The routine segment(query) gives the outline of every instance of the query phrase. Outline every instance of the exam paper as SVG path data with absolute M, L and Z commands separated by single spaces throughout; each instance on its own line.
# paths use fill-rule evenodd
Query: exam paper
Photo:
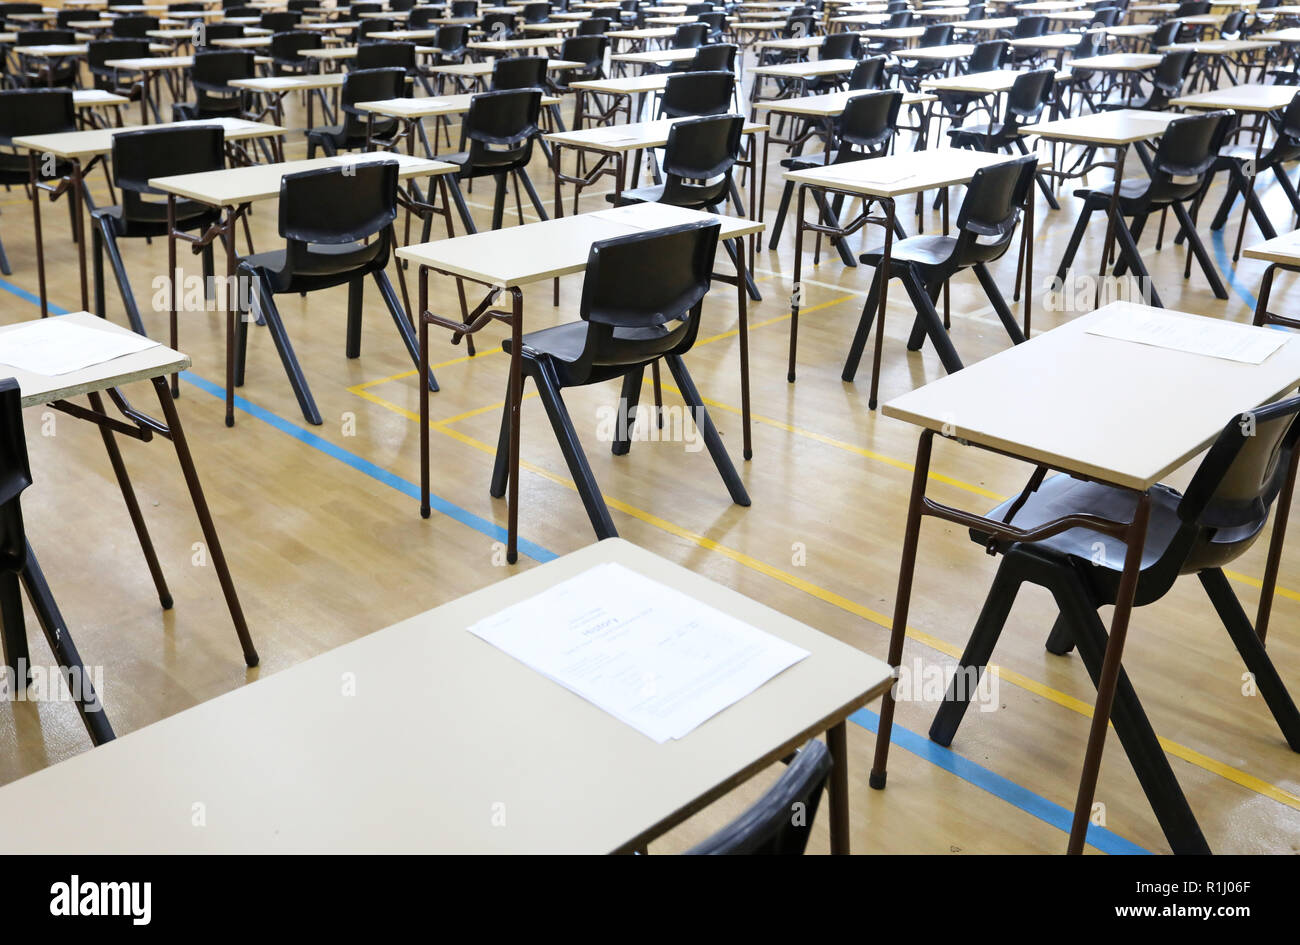
M 649 230 L 682 225 L 699 219 L 697 212 L 687 210 L 671 205 L 651 202 L 635 204 L 594 212 L 590 216 L 631 227 L 638 230 Z
M 599 565 L 467 628 L 470 632 L 660 743 L 680 738 L 808 655 L 807 651 L 731 617 L 676 590 L 614 563 Z
M 1183 316 L 1157 311 L 1126 311 L 1117 313 L 1085 329 L 1090 334 L 1249 364 L 1260 364 L 1289 340 L 1289 334 L 1262 327 L 1239 324 L 1202 316 Z
M 32 321 L 18 328 L 0 333 L 0 363 L 43 376 L 56 376 L 74 372 L 130 354 L 159 346 L 158 342 L 134 333 L 107 331 L 85 327 L 56 316 Z

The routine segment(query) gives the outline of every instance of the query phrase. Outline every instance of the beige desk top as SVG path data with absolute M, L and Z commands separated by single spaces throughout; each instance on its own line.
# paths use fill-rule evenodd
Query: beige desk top
M 1184 117 L 1176 113 L 1126 109 L 1033 124 L 1022 128 L 1022 134 L 1039 136 L 1050 139 L 1114 146 L 1129 144 L 1160 136 L 1171 121 Z
M 849 90 L 820 94 L 815 94 L 793 98 L 761 101 L 755 104 L 756 109 L 772 112 L 824 118 L 837 116 L 843 113 L 848 101 L 855 97 L 871 93 L 863 90 Z M 935 96 L 924 93 L 903 92 L 902 105 L 907 106 L 936 100 Z
M 1242 255 L 1248 258 L 1291 266 L 1300 265 L 1300 229 L 1279 236 L 1259 244 L 1243 249 Z
M 1102 28 L 1107 35 L 1124 38 L 1129 37 L 1141 38 L 1152 35 L 1157 31 L 1158 27 L 1153 24 L 1122 24 Z
M 694 59 L 696 53 L 696 49 L 662 49 L 628 53 L 621 53 L 612 55 L 611 60 L 633 64 L 650 65 L 685 62 Z
M 502 288 L 519 287 L 585 271 L 591 243 L 637 232 L 629 225 L 602 218 L 599 211 L 399 248 L 396 255 L 416 265 L 426 265 L 491 286 Z M 764 225 L 757 221 L 673 207 L 682 223 L 715 218 L 721 223 L 721 239 L 732 239 L 763 231 Z M 665 213 L 666 207 L 656 204 L 654 213 Z
M 863 196 L 892 198 L 918 192 L 967 182 L 981 168 L 1013 160 L 1007 154 L 948 148 L 940 148 L 904 153 L 805 170 L 789 171 L 782 174 L 785 180 Z
M 189 357 L 164 346 L 157 346 L 77 371 L 52 377 L 29 372 L 0 362 L 0 376 L 15 378 L 20 386 L 22 407 L 27 407 L 80 396 L 89 393 L 142 380 L 168 375 L 188 368 L 191 362 Z M 130 330 L 87 312 L 76 312 L 54 317 L 66 318 L 79 325 L 113 334 L 133 335 Z M 4 334 L 29 324 L 31 320 L 0 327 L 0 356 L 4 348 Z
M 767 66 L 755 67 L 750 70 L 753 75 L 759 75 L 771 78 L 786 78 L 790 79 L 809 78 L 853 72 L 858 60 L 848 59 L 832 59 L 787 63 Z
M 922 47 L 898 50 L 893 53 L 897 59 L 931 61 L 951 61 L 968 57 L 973 54 L 975 48 L 972 44 L 954 43 L 942 46 Z
M 923 80 L 921 84 L 923 88 L 932 91 L 967 92 L 982 94 L 1000 93 L 1009 91 L 1018 77 L 1025 70 L 992 70 L 987 72 L 970 73 L 962 75 Z
M 127 104 L 131 101 L 128 97 L 109 92 L 105 90 L 91 89 L 80 89 L 73 92 L 74 100 L 74 105 L 77 109 L 118 106 Z
M 287 129 L 270 123 L 231 118 L 210 119 L 130 126 L 118 128 L 105 128 L 14 138 L 14 147 L 26 150 L 51 153 L 60 158 L 82 158 L 111 153 L 113 136 L 121 132 L 176 127 L 221 125 L 227 140 L 242 140 L 283 134 Z
M 561 46 L 564 40 L 552 37 L 548 38 L 543 37 L 511 40 L 487 41 L 472 41 L 468 44 L 469 48 L 488 53 L 505 53 L 524 50 L 545 49 Z
M 1272 40 L 1252 40 L 1211 40 L 1188 43 L 1180 43 L 1161 47 L 1161 52 L 1176 49 L 1190 49 L 1201 55 L 1223 55 L 1241 52 L 1249 52 L 1260 51 L 1278 45 L 1278 41 Z
M 605 35 L 611 39 L 629 40 L 648 39 L 663 39 L 670 38 L 675 35 L 676 30 L 669 28 L 638 28 L 623 30 L 610 30 Z
M 14 53 L 26 57 L 51 58 L 65 58 L 86 55 L 88 47 L 84 44 L 49 44 L 40 45 L 14 46 Z
M 677 121 L 690 120 L 688 116 L 683 118 L 657 120 L 551 133 L 543 136 L 546 141 L 558 145 L 608 153 L 617 153 L 666 146 L 671 126 Z M 768 130 L 766 125 L 745 121 L 742 133 L 748 135 Z
M 1082 34 L 1076 33 L 1060 33 L 1044 35 L 1037 37 L 1028 37 L 1010 40 L 1009 45 L 1015 48 L 1049 50 L 1066 50 L 1076 48 L 1082 38 Z
M 1081 58 L 1073 60 L 1073 68 L 1100 71 L 1143 71 L 1156 68 L 1162 59 L 1160 55 L 1150 54 L 1113 53 L 1098 56 Z
M 1251 39 L 1260 40 L 1272 40 L 1283 43 L 1300 43 L 1300 27 L 1291 27 L 1289 28 L 1263 33 L 1255 34 Z
M 285 175 L 326 167 L 345 166 L 354 162 L 378 160 L 394 160 L 399 164 L 398 179 L 432 176 L 455 172 L 458 166 L 395 152 L 370 152 L 363 154 L 346 154 L 333 157 L 299 160 L 150 179 L 149 184 L 157 189 L 213 206 L 228 207 L 278 197 L 282 180 Z
M 681 73 L 653 73 L 627 77 L 571 82 L 570 88 L 609 95 L 625 96 L 660 91 L 664 89 L 670 76 L 682 74 Z
M 267 677 L 0 788 L 0 814 L 7 826 L 0 846 L 9 853 L 369 853 L 611 853 L 637 849 L 885 691 L 893 680 L 885 663 L 625 541 L 612 538 L 502 580 L 458 600 Z M 465 627 L 596 565 L 613 560 L 809 651 L 811 655 L 679 740 L 659 744 L 466 631 Z M 191 826 L 195 800 L 207 805 L 206 827 Z M 345 696 L 339 681 L 350 673 L 357 680 L 356 695 Z
M 888 40 L 907 40 L 920 39 L 925 33 L 925 27 L 910 27 L 876 28 L 862 30 L 861 34 L 864 38 Z
M 245 79 L 231 80 L 229 84 L 233 87 L 246 89 L 257 92 L 272 94 L 341 87 L 345 78 L 344 74 L 335 72 L 310 75 L 268 76 Z
M 134 71 L 162 71 L 174 69 L 188 68 L 193 65 L 193 56 L 160 56 L 148 58 L 130 58 L 106 61 L 105 65 L 112 68 Z
M 408 119 L 415 119 L 434 116 L 463 114 L 469 110 L 474 93 L 466 93 L 457 95 L 413 98 L 403 98 L 357 103 L 358 109 L 389 117 Z M 541 101 L 543 106 L 559 104 L 561 99 L 556 96 L 543 94 Z
M 969 20 L 956 22 L 951 25 L 957 30 L 984 32 L 992 32 L 1005 29 L 1013 29 L 1018 21 L 1016 17 L 1001 17 L 981 20 Z
M 806 50 L 820 48 L 825 38 L 821 36 L 802 36 L 768 40 L 760 40 L 755 47 L 760 50 Z
M 1278 85 L 1262 85 L 1253 83 L 1226 87 L 1206 92 L 1177 97 L 1170 102 L 1171 107 L 1210 110 L 1225 108 L 1248 112 L 1271 112 L 1287 107 L 1300 91 L 1296 86 Z
M 1258 366 L 1087 334 L 1085 328 L 1114 313 L 1148 308 L 1117 301 L 888 402 L 883 414 L 984 446 L 1133 489 L 1144 490 L 1168 476 L 1208 446 L 1234 414 L 1271 401 L 1300 381 L 1300 343 L 1293 339 Z M 1210 317 L 1173 312 L 1188 318 Z

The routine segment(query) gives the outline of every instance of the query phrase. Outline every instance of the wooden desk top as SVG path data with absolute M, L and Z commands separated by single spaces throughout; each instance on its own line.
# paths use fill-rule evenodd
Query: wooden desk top
M 918 192 L 967 182 L 981 168 L 1013 160 L 1008 155 L 963 149 L 939 148 L 892 155 L 804 170 L 786 172 L 783 176 L 786 180 L 861 196 L 892 198 Z
M 1263 85 L 1251 83 L 1225 87 L 1211 91 L 1182 96 L 1171 100 L 1170 105 L 1176 108 L 1213 110 L 1223 108 L 1249 112 L 1270 112 L 1286 108 L 1300 91 L 1296 86 L 1280 85 Z
M 624 540 L 610 539 L 499 581 L 458 600 L 315 657 L 0 788 L 7 853 L 311 853 L 627 853 L 666 831 L 826 728 L 882 694 L 893 681 L 887 664 Z M 804 649 L 811 654 L 681 739 L 659 744 L 470 633 L 465 627 L 595 566 L 612 560 Z M 209 812 L 205 828 L 191 826 L 192 804 L 201 797 Z M 359 679 L 356 695 L 342 696 L 339 680 L 351 672 Z
M 120 132 L 200 125 L 221 125 L 227 140 L 242 140 L 283 134 L 287 129 L 270 123 L 231 118 L 218 118 L 144 125 L 94 129 L 71 132 L 20 137 L 13 140 L 15 147 L 26 150 L 51 153 L 60 158 L 83 158 L 112 153 L 112 137 Z
M 1276 399 L 1300 380 L 1300 343 L 1293 339 L 1258 366 L 1088 334 L 1086 328 L 1118 312 L 1148 310 L 1147 306 L 1117 301 L 890 401 L 882 407 L 885 415 L 1030 460 L 1141 491 L 1167 477 L 1207 447 L 1233 415 Z M 1209 317 L 1157 310 L 1191 319 Z
M 278 197 L 282 180 L 285 175 L 326 167 L 346 166 L 353 162 L 393 160 L 399 164 L 398 179 L 439 175 L 458 171 L 457 165 L 393 152 L 370 152 L 363 154 L 345 154 L 337 156 L 250 166 L 151 179 L 149 185 L 159 190 L 214 206 L 227 207 Z
M 755 104 L 756 109 L 775 113 L 800 115 L 810 117 L 834 117 L 842 114 L 849 100 L 855 97 L 870 93 L 871 90 L 848 90 L 823 94 L 815 94 L 793 98 L 762 101 Z M 936 96 L 924 93 L 903 92 L 902 105 L 907 106 L 936 100 Z
M 1023 127 L 1022 134 L 1035 135 L 1046 138 L 1107 146 L 1120 146 L 1161 136 L 1170 122 L 1182 117 L 1178 113 L 1124 109 L 1040 123 Z
M 1284 234 L 1262 243 L 1243 249 L 1242 255 L 1248 258 L 1290 266 L 1300 266 L 1300 230 Z
M 27 407 L 75 397 L 142 380 L 168 375 L 188 368 L 192 362 L 188 356 L 163 346 L 157 346 L 77 371 L 52 377 L 25 371 L 7 364 L 0 364 L 0 376 L 16 378 L 20 387 L 22 407 Z M 87 312 L 76 312 L 54 317 L 69 319 L 79 326 L 104 331 L 109 334 L 133 334 L 130 330 Z M 0 351 L 3 346 L 3 334 L 29 324 L 30 320 L 0 327 Z
M 543 139 L 553 144 L 609 153 L 617 153 L 666 146 L 671 125 L 680 120 L 690 120 L 690 116 L 681 118 L 622 124 L 546 134 Z M 768 130 L 766 125 L 745 121 L 742 133 L 748 135 Z
M 399 258 L 410 260 L 412 265 L 426 265 L 491 286 L 502 288 L 519 287 L 585 271 L 590 247 L 594 242 L 636 232 L 634 228 L 614 220 L 604 219 L 599 211 L 399 248 L 396 252 Z M 674 210 L 682 223 L 715 218 L 722 224 L 721 237 L 728 240 L 764 230 L 762 222 L 692 210 L 655 205 L 653 211 L 657 216 Z
M 1075 69 L 1083 69 L 1099 71 L 1144 71 L 1156 68 L 1162 59 L 1160 55 L 1148 54 L 1113 53 L 1098 56 L 1075 59 L 1072 64 Z

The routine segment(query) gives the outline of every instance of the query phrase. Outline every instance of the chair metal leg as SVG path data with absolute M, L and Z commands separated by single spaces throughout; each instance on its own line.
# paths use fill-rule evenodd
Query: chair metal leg
M 494 498 L 502 498 L 505 494 L 509 476 L 509 456 L 511 409 L 509 386 L 507 383 L 507 392 L 503 407 L 503 412 L 493 470 L 490 482 L 490 495 Z M 527 373 L 522 380 L 527 380 Z
M 1013 344 L 1020 344 L 1026 340 L 1021 327 L 1012 314 L 996 282 L 985 263 L 981 262 L 976 264 L 973 268 L 977 277 Z
M 1066 275 L 1076 256 L 1089 221 L 1094 209 L 1085 202 L 1058 267 L 1056 277 L 1058 285 L 1064 285 Z
M 918 320 L 925 325 L 926 331 L 938 354 L 947 373 L 954 373 L 964 367 L 955 349 L 930 296 L 914 275 L 909 272 L 902 276 L 901 280 L 916 309 Z
M 262 276 L 260 288 L 259 306 L 276 347 L 287 375 L 305 419 L 313 425 L 319 425 L 323 422 L 282 321 L 273 297 L 271 287 Z
M 507 180 L 507 173 L 494 174 L 495 190 L 491 226 L 492 231 L 502 228 L 503 221 Z
M 120 252 L 115 235 L 111 230 L 107 221 L 101 219 L 99 228 L 103 247 L 108 256 L 132 330 L 141 335 L 147 336 Z M 98 314 L 105 314 L 102 310 Z
M 1288 744 L 1293 751 L 1300 752 L 1300 713 L 1245 612 L 1222 571 L 1216 568 L 1199 572 L 1198 577 L 1253 678 L 1255 684 L 1281 729 Z
M 478 232 L 463 193 L 459 185 L 459 181 L 455 175 L 449 173 L 446 177 L 450 194 L 468 234 L 473 234 Z M 427 230 L 423 237 L 427 241 L 429 235 Z
M 346 358 L 353 359 L 360 357 L 364 292 L 364 277 L 358 277 L 349 281 L 348 288 L 347 322 L 346 333 Z
M 3 240 L 0 240 L 0 274 L 7 276 L 12 275 L 12 271 L 11 266 L 3 245 Z
M 776 250 L 779 242 L 794 190 L 794 182 L 786 181 L 784 185 L 769 239 L 769 250 Z
M 853 382 L 863 354 L 875 318 L 879 307 L 879 298 L 884 270 L 882 266 L 877 265 L 865 305 L 864 305 L 854 337 L 851 343 L 842 374 L 842 381 Z
M 1057 616 L 1044 647 L 1051 653 L 1060 656 L 1065 656 L 1074 649 L 1074 640 L 1066 619 L 1062 614 Z
M 669 355 L 664 358 L 682 394 L 687 407 L 691 408 L 693 418 L 704 438 L 706 446 L 735 504 L 750 507 L 751 501 L 716 429 L 681 357 L 677 355 Z
M 0 570 L 0 642 L 3 646 L 3 655 L 16 687 L 15 694 L 25 686 L 30 674 L 30 653 L 26 635 L 24 611 L 19 589 L 19 574 L 13 571 Z
M 1180 202 L 1174 202 L 1171 206 L 1180 223 L 1186 231 L 1190 247 L 1211 286 L 1216 298 L 1223 300 L 1228 299 L 1228 295 L 1217 270 L 1205 247 L 1187 210 Z
M 533 376 L 542 402 L 546 410 L 559 445 L 598 539 L 617 537 L 617 532 L 573 426 L 571 418 L 562 398 L 558 383 L 544 362 L 535 364 Z
M 516 174 L 517 178 L 522 181 L 523 185 L 536 212 L 541 220 L 548 220 L 549 217 L 545 208 L 526 169 L 520 168 Z

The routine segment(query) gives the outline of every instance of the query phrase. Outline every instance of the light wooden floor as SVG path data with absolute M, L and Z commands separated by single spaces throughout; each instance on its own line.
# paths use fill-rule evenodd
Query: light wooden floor
M 505 525 L 505 506 L 487 493 L 506 377 L 497 328 L 484 333 L 477 358 L 434 335 L 440 393 L 433 399 L 433 489 L 455 513 L 418 517 L 417 391 L 410 362 L 375 291 L 368 289 L 363 353 L 356 361 L 344 357 L 345 290 L 277 299 L 326 421 L 316 429 L 304 424 L 266 331 L 253 328 L 244 406 L 233 430 L 222 425 L 224 316 L 199 312 L 182 314 L 181 347 L 193 357 L 195 382 L 183 383 L 181 408 L 263 664 L 247 672 L 201 541 L 173 455 L 165 444 L 123 446 L 177 604 L 161 611 L 95 430 L 36 408 L 26 413 L 35 484 L 24 497 L 29 535 L 87 665 L 103 665 L 105 702 L 115 729 L 123 734 L 507 576 L 494 528 Z M 876 655 L 885 655 L 916 430 L 867 410 L 865 369 L 855 385 L 839 380 L 844 352 L 861 309 L 871 270 L 845 269 L 833 253 L 807 274 L 797 384 L 784 380 L 794 231 L 788 226 L 778 251 L 760 250 L 757 263 L 763 302 L 751 308 L 755 456 L 741 471 L 754 505 L 734 507 L 706 455 L 674 443 L 636 443 L 628 457 L 616 458 L 595 437 L 601 410 L 618 397 L 615 385 L 567 392 L 567 401 L 621 535 Z M 1042 646 L 1055 613 L 1044 592 L 1023 593 L 995 657 L 1000 670 L 994 712 L 971 711 L 948 754 L 924 739 L 935 705 L 904 701 L 898 711 L 899 736 L 885 793 L 867 789 L 873 733 L 849 726 L 855 852 L 1061 852 L 1094 693 L 1079 659 L 1052 657 Z M 1300 852 L 1300 759 L 1286 747 L 1262 700 L 1241 695 L 1243 666 L 1195 581 L 1185 581 L 1163 601 L 1135 614 L 1125 663 L 1213 850 L 1239 852 Z M 959 655 L 996 565 L 957 528 L 929 524 L 924 531 L 905 666 L 946 667 Z M 542 410 L 533 396 L 524 407 L 521 534 L 541 553 L 565 554 L 594 539 Z M 70 704 L 0 705 L 0 782 L 6 782 L 90 747 Z M 707 304 L 703 336 L 687 361 L 736 460 L 741 463 L 734 291 L 721 285 Z M 1182 281 L 1183 250 L 1168 244 L 1158 253 L 1150 232 L 1142 248 L 1167 306 L 1248 321 L 1263 266 L 1245 261 L 1229 272 L 1231 299 L 1215 301 L 1199 274 Z M 940 442 L 934 464 L 936 497 L 980 512 L 1020 488 L 1029 469 L 1004 459 Z M 1111 737 L 1098 791 L 1108 829 L 1151 852 L 1168 849 L 1117 740 Z M 29 207 L 19 191 L 0 195 L 0 228 L 15 271 L 0 298 L 5 323 L 33 318 L 38 310 L 20 294 L 37 289 Z M 884 400 L 942 374 L 933 351 L 906 352 L 911 319 L 901 291 L 891 293 L 881 392 Z M 952 285 L 954 343 L 968 363 L 1006 348 L 1009 340 L 968 274 Z M 1269 647 L 1284 678 L 1300 689 L 1300 552 L 1291 548 L 1284 562 Z M 60 206 L 44 214 L 55 304 L 79 308 L 67 216 Z M 150 310 L 151 280 L 166 268 L 165 244 L 133 241 L 123 247 L 150 333 L 165 338 L 165 313 Z M 1077 201 L 1065 195 L 1060 213 L 1037 204 L 1036 277 L 1046 285 L 1076 216 Z M 680 851 L 731 817 L 778 773 L 773 770 L 653 846 L 654 853 Z M 570 278 L 555 309 L 546 285 L 525 294 L 530 328 L 575 318 L 580 281 Z M 1262 545 L 1237 562 L 1232 584 L 1252 613 L 1264 559 Z M 275 245 L 276 207 L 268 201 L 252 217 L 258 248 Z M 1073 314 L 1045 310 L 1043 289 L 1035 294 L 1035 329 L 1045 330 Z M 420 670 L 395 655 L 391 686 L 418 685 Z M 1095 273 L 1101 228 L 1086 239 L 1078 271 Z M 1273 307 L 1295 314 L 1296 284 L 1279 280 Z M 470 197 L 481 226 L 489 219 L 491 190 L 480 182 Z M 775 152 L 767 201 L 769 223 L 781 188 Z M 551 177 L 538 156 L 532 173 L 549 206 Z M 1010 256 L 994 268 L 1008 295 L 1016 264 Z M 436 283 L 433 304 L 452 311 L 455 291 Z M 1275 186 L 1265 196 L 1277 222 L 1289 219 Z M 108 317 L 125 319 L 110 275 Z M 108 197 L 98 172 L 91 185 L 101 203 Z M 1011 801 L 998 780 L 1029 793 Z M 300 129 L 304 117 L 295 101 L 288 123 Z M 36 633 L 34 660 L 51 661 Z M 144 387 L 132 393 L 141 406 L 153 406 Z M 1024 397 L 1033 397 L 1037 378 L 1025 377 Z M 590 195 L 583 209 L 603 207 L 603 196 Z M 812 849 L 828 848 L 821 823 Z M 1245 404 L 1224 404 L 1224 420 Z M 295 132 L 289 156 L 304 151 Z

